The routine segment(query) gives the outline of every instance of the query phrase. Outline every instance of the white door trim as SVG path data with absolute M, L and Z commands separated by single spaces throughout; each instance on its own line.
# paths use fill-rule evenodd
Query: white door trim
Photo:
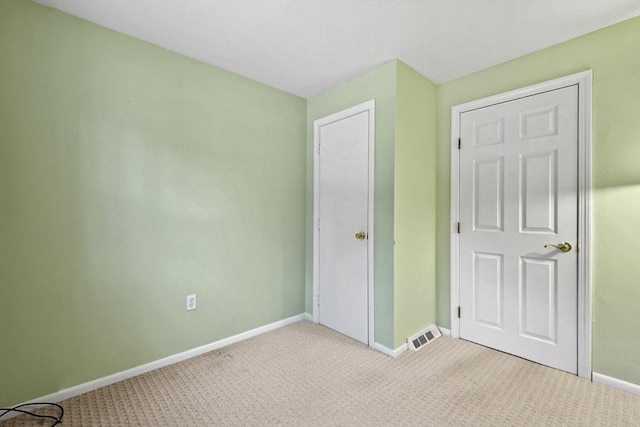
M 454 106 L 451 110 L 451 192 L 450 229 L 451 263 L 450 267 L 451 283 L 451 336 L 458 338 L 460 334 L 460 325 L 457 311 L 460 303 L 459 286 L 459 236 L 457 232 L 457 224 L 459 220 L 459 157 L 458 142 L 460 135 L 460 117 L 462 113 L 492 105 L 573 85 L 578 85 L 578 239 L 578 317 L 577 321 L 578 339 L 578 376 L 591 380 L 592 372 L 591 350 L 592 346 L 592 306 L 590 224 L 591 214 L 590 209 L 591 187 L 591 146 L 592 72 L 589 70 L 560 78 Z
M 319 147 L 319 131 L 321 126 L 367 111 L 369 115 L 368 161 L 368 215 L 367 246 L 368 268 L 367 276 L 368 310 L 368 345 L 373 348 L 375 342 L 374 335 L 374 221 L 373 213 L 374 209 L 374 153 L 375 103 L 373 99 L 363 103 L 314 121 L 314 181 L 313 234 L 313 322 L 318 323 L 319 268 L 319 186 L 320 182 L 319 169 L 320 152 Z

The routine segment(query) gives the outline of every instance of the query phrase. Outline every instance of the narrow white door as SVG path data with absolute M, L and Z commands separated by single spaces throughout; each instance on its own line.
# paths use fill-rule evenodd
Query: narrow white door
M 316 144 L 318 152 L 316 159 L 316 224 L 317 302 L 317 321 L 322 324 L 364 343 L 368 343 L 369 323 L 368 249 L 369 217 L 369 159 L 370 133 L 373 118 L 371 109 L 353 108 L 316 121 Z
M 460 337 L 549 366 L 573 373 L 577 373 L 577 161 L 578 87 L 575 85 L 463 113 L 460 122 L 461 147 L 460 156 Z

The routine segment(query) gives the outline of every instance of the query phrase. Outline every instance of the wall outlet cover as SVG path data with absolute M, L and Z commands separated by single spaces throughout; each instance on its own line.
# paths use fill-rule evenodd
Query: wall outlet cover
M 191 294 L 193 295 L 188 295 L 186 299 L 186 307 L 187 311 L 194 310 L 197 308 L 196 294 Z

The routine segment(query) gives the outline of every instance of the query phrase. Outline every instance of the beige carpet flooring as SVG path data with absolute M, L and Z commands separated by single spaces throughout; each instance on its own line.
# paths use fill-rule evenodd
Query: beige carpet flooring
M 66 410 L 62 426 L 309 426 L 640 426 L 640 397 L 584 380 L 574 376 L 461 340 L 441 337 L 418 352 L 406 352 L 395 360 L 329 329 L 306 321 L 301 321 L 234 345 L 72 398 L 61 403 Z M 52 422 L 19 416 L 5 421 L 2 426 L 49 426 Z

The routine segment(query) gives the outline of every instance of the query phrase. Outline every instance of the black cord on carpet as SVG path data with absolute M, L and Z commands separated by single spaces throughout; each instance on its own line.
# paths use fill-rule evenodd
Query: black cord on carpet
M 52 420 L 55 422 L 50 426 L 53 427 L 61 423 L 64 415 L 64 410 L 62 406 L 56 403 L 42 402 L 36 403 L 27 403 L 15 406 L 11 408 L 0 408 L 0 411 L 5 411 L 0 414 L 0 418 L 11 412 L 17 412 L 40 418 L 47 418 Z M 49 405 L 54 406 L 60 409 L 60 413 L 59 417 L 48 415 L 43 415 L 37 414 L 26 410 L 18 409 L 27 406 L 44 406 Z

